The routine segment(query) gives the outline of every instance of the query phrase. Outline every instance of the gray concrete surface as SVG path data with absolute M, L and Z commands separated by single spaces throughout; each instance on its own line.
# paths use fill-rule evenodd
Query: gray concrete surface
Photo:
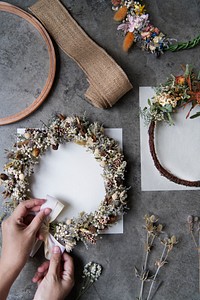
M 84 98 L 84 92 L 87 87 L 86 77 L 79 67 L 55 45 L 57 56 L 57 73 L 55 82 L 50 94 L 41 107 L 27 118 L 17 123 L 0 127 L 0 162 L 1 170 L 6 160 L 4 149 L 11 147 L 14 142 L 17 127 L 39 127 L 42 121 L 46 122 L 54 113 L 59 111 L 67 115 L 76 114 L 80 115 L 86 112 L 87 117 L 92 121 L 102 122 L 107 127 L 122 127 L 124 136 L 124 153 L 128 162 L 127 185 L 132 187 L 129 193 L 129 204 L 130 210 L 124 219 L 124 235 L 107 235 L 95 246 L 91 246 L 87 251 L 82 243 L 76 247 L 72 254 L 75 262 L 76 284 L 69 299 L 73 299 L 79 288 L 81 280 L 80 276 L 83 265 L 91 260 L 98 262 L 105 268 L 100 279 L 81 299 L 86 300 L 133 300 L 138 296 L 140 283 L 134 275 L 134 266 L 141 266 L 144 256 L 143 246 L 145 238 L 143 227 L 143 216 L 147 213 L 153 213 L 159 216 L 161 222 L 167 224 L 166 231 L 178 237 L 179 243 L 169 258 L 169 264 L 160 272 L 159 280 L 164 282 L 155 295 L 154 300 L 195 300 L 200 299 L 198 292 L 198 258 L 193 244 L 186 228 L 186 219 L 189 214 L 200 215 L 199 200 L 199 191 L 141 192 L 140 181 L 139 107 L 138 92 L 139 86 L 154 86 L 165 80 L 170 73 L 178 74 L 181 70 L 180 65 L 188 63 L 194 65 L 198 70 L 200 66 L 199 47 L 194 49 L 177 53 L 167 53 L 158 59 L 147 53 L 142 52 L 137 46 L 128 54 L 123 53 L 120 48 L 123 39 L 116 30 L 117 24 L 112 20 L 113 14 L 109 0 L 64 0 L 63 2 L 86 32 L 110 54 L 126 72 L 135 88 L 119 101 L 113 108 L 106 110 L 97 109 L 90 105 Z M 0 12 L 0 86 L 0 104 L 1 118 L 6 113 L 10 113 L 15 109 L 20 109 L 35 97 L 43 85 L 48 68 L 48 56 L 45 46 L 35 31 L 28 25 L 14 17 L 6 17 Z M 153 22 L 169 36 L 182 40 L 187 40 L 199 34 L 200 28 L 199 24 L 200 4 L 199 0 L 166 1 L 158 0 L 153 0 L 146 3 Z M 20 299 L 27 300 L 32 299 L 36 287 L 31 282 L 32 275 L 43 258 L 42 249 L 34 258 L 30 259 L 11 291 L 8 300 L 15 300 Z M 27 10 L 35 1 L 10 0 L 6 1 Z M 29 64 L 32 58 L 33 65 Z

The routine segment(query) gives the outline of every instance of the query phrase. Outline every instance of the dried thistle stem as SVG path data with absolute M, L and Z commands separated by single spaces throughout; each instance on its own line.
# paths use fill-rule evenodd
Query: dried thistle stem
M 144 285 L 144 280 L 142 280 L 141 285 L 140 292 L 138 300 L 142 300 L 143 293 Z
M 149 300 L 151 295 L 152 290 L 158 274 L 160 269 L 161 269 L 162 265 L 163 267 L 165 263 L 169 253 L 169 249 L 167 252 L 166 251 L 167 247 L 167 245 L 165 244 L 160 258 L 159 260 L 157 269 L 153 278 L 153 280 L 150 286 L 149 292 L 147 298 L 147 300 Z M 165 255 L 165 251 L 166 253 Z
M 190 233 L 196 248 L 198 252 L 198 262 L 199 276 L 199 280 L 198 289 L 200 294 L 200 222 L 198 217 L 194 217 L 189 215 L 187 219 L 188 226 L 189 230 L 189 234 Z M 195 224 L 197 223 L 198 221 L 196 232 L 197 230 L 197 242 L 194 233 Z
M 143 269 L 143 273 L 141 285 L 140 292 L 138 300 L 142 300 L 143 298 L 143 296 L 144 284 L 147 279 L 146 275 L 147 271 L 147 265 L 150 251 L 154 241 L 156 235 L 151 235 L 148 231 L 147 233 L 147 239 L 146 244 L 147 250 L 146 248 L 146 253 Z M 150 239 L 151 236 L 151 241 Z
M 145 279 L 144 281 L 144 276 L 143 277 L 142 275 L 142 280 L 140 290 L 139 296 L 138 300 L 142 300 L 143 294 L 144 285 Z M 148 249 L 147 249 L 145 257 L 145 260 L 143 268 L 143 275 L 144 275 L 145 271 L 146 273 L 147 264 L 149 253 Z M 146 242 L 147 246 L 149 242 L 149 238 L 150 236 L 148 232 L 147 231 L 147 240 Z
M 155 235 L 151 236 L 148 232 L 147 235 L 147 249 L 145 258 L 144 267 L 145 271 L 147 267 L 147 265 L 149 254 L 151 250 L 151 248 L 153 244 L 155 237 Z M 149 241 L 150 237 L 152 237 L 151 241 Z
M 197 249 L 198 249 L 198 245 L 195 239 L 193 231 L 190 231 L 192 238 Z

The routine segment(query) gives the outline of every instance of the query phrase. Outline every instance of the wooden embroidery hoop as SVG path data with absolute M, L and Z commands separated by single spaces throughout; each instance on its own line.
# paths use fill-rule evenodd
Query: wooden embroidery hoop
M 39 21 L 34 17 L 25 11 L 15 6 L 5 2 L 0 2 L 0 11 L 8 12 L 12 14 L 16 15 L 22 18 L 27 21 L 34 26 L 37 31 L 38 31 L 45 42 L 48 48 L 49 60 L 49 70 L 47 79 L 45 84 L 40 94 L 33 102 L 33 103 L 26 108 L 19 112 L 15 114 L 2 118 L 0 118 L 0 125 L 4 125 L 8 124 L 13 123 L 22 119 L 29 115 L 39 107 L 43 102 L 46 98 L 52 86 L 54 80 L 56 69 L 56 57 L 54 47 L 49 35 L 45 29 Z

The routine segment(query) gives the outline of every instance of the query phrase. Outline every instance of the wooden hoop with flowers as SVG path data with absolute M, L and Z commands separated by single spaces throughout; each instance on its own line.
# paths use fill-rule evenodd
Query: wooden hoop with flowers
M 65 245 L 66 249 L 70 250 L 75 246 L 77 241 L 81 239 L 84 243 L 88 242 L 95 243 L 98 235 L 113 224 L 117 222 L 118 218 L 122 215 L 127 205 L 126 199 L 127 197 L 127 190 L 123 183 L 126 164 L 124 157 L 116 141 L 104 135 L 104 130 L 102 126 L 97 123 L 90 123 L 83 117 L 66 117 L 60 114 L 42 129 L 33 129 L 27 128 L 24 134 L 18 136 L 18 141 L 14 146 L 12 150 L 8 152 L 9 161 L 4 167 L 4 173 L 0 174 L 1 181 L 5 189 L 3 193 L 4 198 L 10 198 L 10 201 L 4 203 L 13 210 L 21 201 L 23 201 L 31 196 L 31 191 L 29 188 L 29 177 L 34 171 L 35 165 L 39 163 L 41 155 L 42 157 L 50 147 L 54 150 L 58 149 L 59 145 L 68 142 L 73 142 L 83 146 L 90 152 L 93 153 L 95 159 L 99 162 L 103 169 L 103 175 L 106 194 L 99 206 L 98 210 L 90 213 L 81 212 L 78 217 L 70 219 L 65 223 L 59 223 L 53 224 L 52 229 L 54 228 L 54 237 Z
M 189 117 L 190 113 L 195 106 L 200 105 L 200 80 L 199 76 L 196 76 L 192 69 L 189 65 L 185 65 L 184 70 L 185 70 L 184 75 L 178 76 L 172 76 L 168 79 L 166 83 L 162 84 L 155 89 L 155 95 L 152 97 L 152 101 L 148 100 L 149 108 L 145 107 L 141 112 L 142 117 L 144 118 L 145 124 L 149 125 L 149 131 L 148 129 L 149 139 L 149 147 L 152 158 L 154 162 L 155 167 L 157 168 L 161 175 L 172 181 L 177 184 L 194 187 L 200 187 L 200 180 L 195 181 L 191 181 L 180 178 L 176 176 L 166 169 L 161 164 L 157 156 L 155 148 L 155 128 L 157 123 L 162 121 L 166 122 L 171 125 L 174 124 L 172 118 L 173 113 L 177 111 L 178 108 L 184 107 L 190 103 L 191 107 L 186 117 L 187 118 Z M 198 112 L 190 117 L 192 119 L 200 116 L 200 112 Z
M 190 49 L 194 47 L 200 43 L 200 35 L 193 39 L 186 42 L 177 42 L 173 39 L 169 38 L 155 26 L 150 22 L 148 13 L 146 13 L 145 5 L 139 1 L 131 0 L 111 0 L 112 4 L 112 9 L 115 11 L 114 20 L 122 23 L 117 27 L 117 30 L 122 30 L 125 36 L 123 44 L 123 49 L 126 53 L 130 49 L 133 43 L 138 43 L 142 49 L 154 54 L 158 57 L 166 51 L 172 51 L 172 52 L 186 49 Z

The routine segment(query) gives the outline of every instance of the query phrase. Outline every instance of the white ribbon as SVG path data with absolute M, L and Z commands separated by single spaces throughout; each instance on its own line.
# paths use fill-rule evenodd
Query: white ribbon
M 51 196 L 47 195 L 47 201 L 41 206 L 40 210 L 42 209 L 49 208 L 52 210 L 50 214 L 46 219 L 41 228 L 41 232 L 44 238 L 44 249 L 45 257 L 46 259 L 50 259 L 52 251 L 53 246 L 59 246 L 62 253 L 65 251 L 65 247 L 60 243 L 50 234 L 49 229 L 49 224 L 54 221 L 61 212 L 63 210 L 64 206 L 62 203 L 55 198 Z M 32 258 L 39 249 L 42 244 L 43 241 L 37 240 L 34 245 L 30 255 Z

